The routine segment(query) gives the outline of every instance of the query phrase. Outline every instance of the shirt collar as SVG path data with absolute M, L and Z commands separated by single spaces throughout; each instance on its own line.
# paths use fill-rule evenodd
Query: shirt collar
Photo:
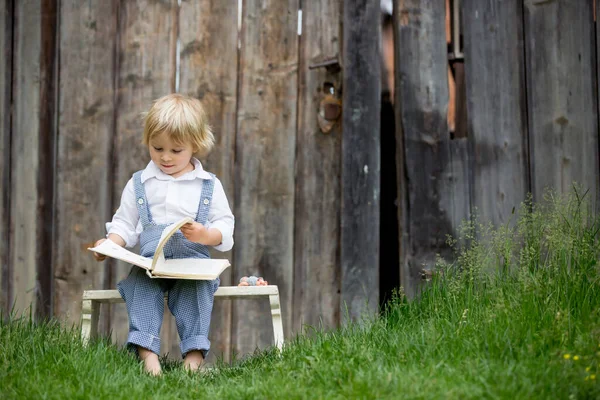
M 149 162 L 147 166 L 142 173 L 141 178 L 141 183 L 143 183 L 147 180 L 151 178 L 155 178 L 159 180 L 192 180 L 197 178 L 202 179 L 212 179 L 211 175 L 203 169 L 201 162 L 197 158 L 192 158 L 191 161 L 194 166 L 194 170 L 187 173 L 177 178 L 174 178 L 170 176 L 161 171 L 159 167 L 152 161 Z

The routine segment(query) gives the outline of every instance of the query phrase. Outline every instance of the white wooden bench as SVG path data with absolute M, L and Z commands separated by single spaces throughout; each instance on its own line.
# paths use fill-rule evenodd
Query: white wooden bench
M 216 299 L 242 299 L 268 297 L 270 302 L 275 346 L 281 349 L 283 345 L 284 339 L 281 315 L 280 301 L 278 289 L 277 285 L 270 285 L 266 286 L 223 286 L 218 288 L 214 295 Z M 105 303 L 125 303 L 117 290 L 87 290 L 83 292 L 82 305 L 82 312 L 81 335 L 84 343 L 97 336 L 100 304 Z

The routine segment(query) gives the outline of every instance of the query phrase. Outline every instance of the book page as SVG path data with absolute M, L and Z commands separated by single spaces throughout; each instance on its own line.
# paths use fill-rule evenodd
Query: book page
M 130 263 L 146 269 L 150 269 L 152 264 L 152 259 L 139 255 L 128 250 L 111 241 L 109 238 L 99 245 L 93 248 L 88 248 L 88 250 Z
M 159 240 L 159 242 L 155 251 L 154 257 L 152 261 L 151 269 L 152 271 L 156 268 L 157 264 L 163 264 L 164 260 L 163 248 L 171 236 L 177 232 L 182 226 L 188 223 L 195 222 L 191 217 L 186 217 L 166 227 L 163 231 Z
M 155 277 L 173 278 L 193 279 L 202 280 L 212 280 L 217 278 L 230 264 L 227 259 L 193 259 L 188 258 L 184 259 L 170 259 L 159 265 L 156 265 L 152 272 Z

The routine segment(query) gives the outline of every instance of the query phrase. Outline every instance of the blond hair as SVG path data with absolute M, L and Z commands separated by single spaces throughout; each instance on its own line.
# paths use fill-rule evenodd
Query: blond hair
M 149 111 L 144 115 L 144 121 L 143 144 L 148 146 L 153 137 L 166 132 L 172 140 L 179 144 L 188 143 L 192 145 L 194 153 L 205 154 L 210 151 L 214 144 L 214 136 L 208 123 L 206 114 L 201 102 L 197 99 L 179 94 L 170 94 L 155 100 Z

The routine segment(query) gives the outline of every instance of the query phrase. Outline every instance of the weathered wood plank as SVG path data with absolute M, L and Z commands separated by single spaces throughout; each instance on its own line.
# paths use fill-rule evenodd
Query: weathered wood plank
M 12 1 L 2 1 L 0 5 L 0 47 L 3 56 L 0 62 L 0 151 L 4 156 L 0 164 L 0 237 L 4 239 L 0 241 L 0 292 L 0 311 L 7 315 L 9 311 L 9 245 L 10 209 L 10 178 L 11 130 L 11 105 L 12 83 L 12 48 L 13 10 Z
M 496 0 L 463 0 L 463 27 L 467 102 L 468 134 L 471 145 L 472 205 L 483 220 L 499 224 L 509 221 L 512 209 L 523 201 L 529 188 L 525 91 L 523 51 L 522 2 L 517 0 L 504 1 L 500 6 Z
M 244 2 L 242 24 L 242 39 L 240 53 L 240 78 L 238 104 L 238 120 L 236 142 L 236 188 L 235 211 L 237 224 L 233 269 L 234 279 L 247 275 L 261 275 L 272 284 L 278 285 L 282 296 L 283 322 L 286 335 L 290 334 L 292 317 L 294 186 L 294 163 L 295 153 L 298 49 L 297 26 L 298 0 L 250 0 Z M 236 301 L 233 306 L 232 339 L 233 351 L 241 355 L 258 347 L 263 348 L 273 343 L 273 332 L 269 329 L 268 308 L 262 304 Z
M 182 2 L 180 10 L 179 36 L 181 41 L 179 92 L 201 99 L 205 108 L 216 139 L 215 147 L 208 157 L 202 159 L 204 167 L 217 175 L 222 182 L 231 207 L 234 209 L 234 173 L 237 95 L 238 39 L 237 25 L 238 15 L 238 0 L 218 1 L 200 0 L 202 1 Z M 207 362 L 222 356 L 227 362 L 231 356 L 231 301 L 223 301 L 214 303 L 210 334 L 211 348 Z M 220 275 L 221 285 L 232 285 L 232 267 Z M 214 252 L 213 257 L 232 259 L 232 252 L 223 253 Z
M 527 66 L 527 87 L 532 188 L 534 199 L 540 199 L 546 187 L 552 187 L 562 193 L 571 191 L 575 182 L 584 186 L 595 199 L 598 194 L 598 130 L 595 41 L 595 31 L 592 0 L 540 2 L 525 0 L 525 27 Z
M 54 277 L 54 314 L 73 323 L 78 323 L 80 318 L 81 296 L 84 289 L 103 289 L 108 270 L 94 260 L 87 247 L 104 234 L 104 223 L 110 214 L 111 180 L 109 167 L 114 126 L 114 51 L 116 32 L 116 8 L 113 2 L 90 2 L 62 1 L 60 8 L 59 77 L 58 134 L 56 169 L 56 182 L 55 233 L 53 256 L 55 262 Z
M 459 233 L 459 229 L 464 220 L 468 220 L 471 214 L 471 207 L 470 198 L 471 192 L 470 183 L 470 172 L 469 168 L 470 164 L 469 145 L 467 137 L 451 139 L 449 145 L 449 151 L 450 159 L 448 179 L 442 181 L 449 186 L 445 189 L 452 195 L 447 199 L 448 203 L 444 206 L 448 214 L 452 231 L 447 233 L 455 236 Z
M 15 2 L 14 36 L 13 109 L 10 171 L 11 175 L 10 226 L 11 234 L 10 241 L 9 280 L 10 307 L 14 306 L 16 312 L 29 312 L 30 307 L 35 312 L 36 296 L 38 292 L 36 269 L 36 256 L 38 249 L 37 232 L 39 228 L 38 203 L 39 199 L 37 182 L 40 168 L 39 161 L 39 133 L 40 87 L 41 9 L 41 0 L 27 0 Z M 29 153 L 32 157 L 22 157 Z
M 446 258 L 450 256 L 450 250 L 446 244 L 446 235 L 455 233 L 457 220 L 468 217 L 464 213 L 468 205 L 455 205 L 454 201 L 464 201 L 465 194 L 461 192 L 460 181 L 464 180 L 459 161 L 454 166 L 450 145 L 450 135 L 447 122 L 447 109 L 449 100 L 445 22 L 445 6 L 443 2 L 411 0 L 397 3 L 398 9 L 396 16 L 398 66 L 395 78 L 401 82 L 398 88 L 397 103 L 402 138 L 398 137 L 404 145 L 402 155 L 406 181 L 400 185 L 401 192 L 399 197 L 406 199 L 403 220 L 403 243 L 401 257 L 401 279 L 404 290 L 409 298 L 417 293 L 422 270 L 430 270 L 434 266 L 437 253 Z
M 341 1 L 316 0 L 303 3 L 302 16 L 302 35 L 300 39 L 300 53 L 296 180 L 294 278 L 294 315 L 292 329 L 294 333 L 300 333 L 304 324 L 326 328 L 338 327 L 340 317 L 340 268 L 339 264 L 340 214 L 339 200 L 340 194 L 341 144 L 341 120 L 337 120 L 329 133 L 322 132 L 317 121 L 320 103 L 329 93 L 324 86 L 326 82 L 332 84 L 338 97 L 341 84 L 341 72 L 333 73 L 323 68 L 309 70 L 309 66 L 339 55 L 341 51 Z
M 364 0 L 350 0 L 343 3 L 343 105 L 342 128 L 345 136 L 342 142 L 341 223 L 341 304 L 342 320 L 358 319 L 364 312 L 372 312 L 378 309 L 379 299 L 379 266 L 380 154 L 381 65 L 380 42 L 381 19 L 379 2 Z
M 398 206 L 397 210 L 398 230 L 399 277 L 402 290 L 411 285 L 409 266 L 407 262 L 408 246 L 408 199 L 405 158 L 404 153 L 405 143 L 405 135 L 403 123 L 403 96 L 401 90 L 402 79 L 398 79 L 399 73 L 399 65 L 403 56 L 403 49 L 399 46 L 400 22 L 400 5 L 399 0 L 393 0 L 393 9 L 394 51 L 394 95 L 393 99 L 394 111 L 396 163 L 397 195 Z
M 40 86 L 39 137 L 38 156 L 40 168 L 37 182 L 39 199 L 37 209 L 38 220 L 37 231 L 36 265 L 38 292 L 36 308 L 36 315 L 49 318 L 53 313 L 52 306 L 53 268 L 52 261 L 54 216 L 53 209 L 55 170 L 56 119 L 57 93 L 57 18 L 58 0 L 41 0 L 41 38 L 40 61 Z
M 154 1 L 150 0 L 133 0 L 120 3 L 118 32 L 119 38 L 118 57 L 118 93 L 116 123 L 116 137 L 114 142 L 113 189 L 113 209 L 118 207 L 123 189 L 135 171 L 145 168 L 150 159 L 147 148 L 141 144 L 143 132 L 143 123 L 141 114 L 149 109 L 153 100 L 175 91 L 176 49 L 178 9 L 177 0 Z M 174 320 L 165 304 L 164 323 L 161 333 L 162 353 L 168 353 L 170 357 L 180 358 L 179 342 Z M 127 337 L 128 328 L 127 315 L 124 307 L 113 308 L 112 323 L 113 339 L 119 343 L 124 343 Z M 132 266 L 119 262 L 116 268 L 112 268 L 111 287 L 115 287 L 118 282 L 126 277 Z

